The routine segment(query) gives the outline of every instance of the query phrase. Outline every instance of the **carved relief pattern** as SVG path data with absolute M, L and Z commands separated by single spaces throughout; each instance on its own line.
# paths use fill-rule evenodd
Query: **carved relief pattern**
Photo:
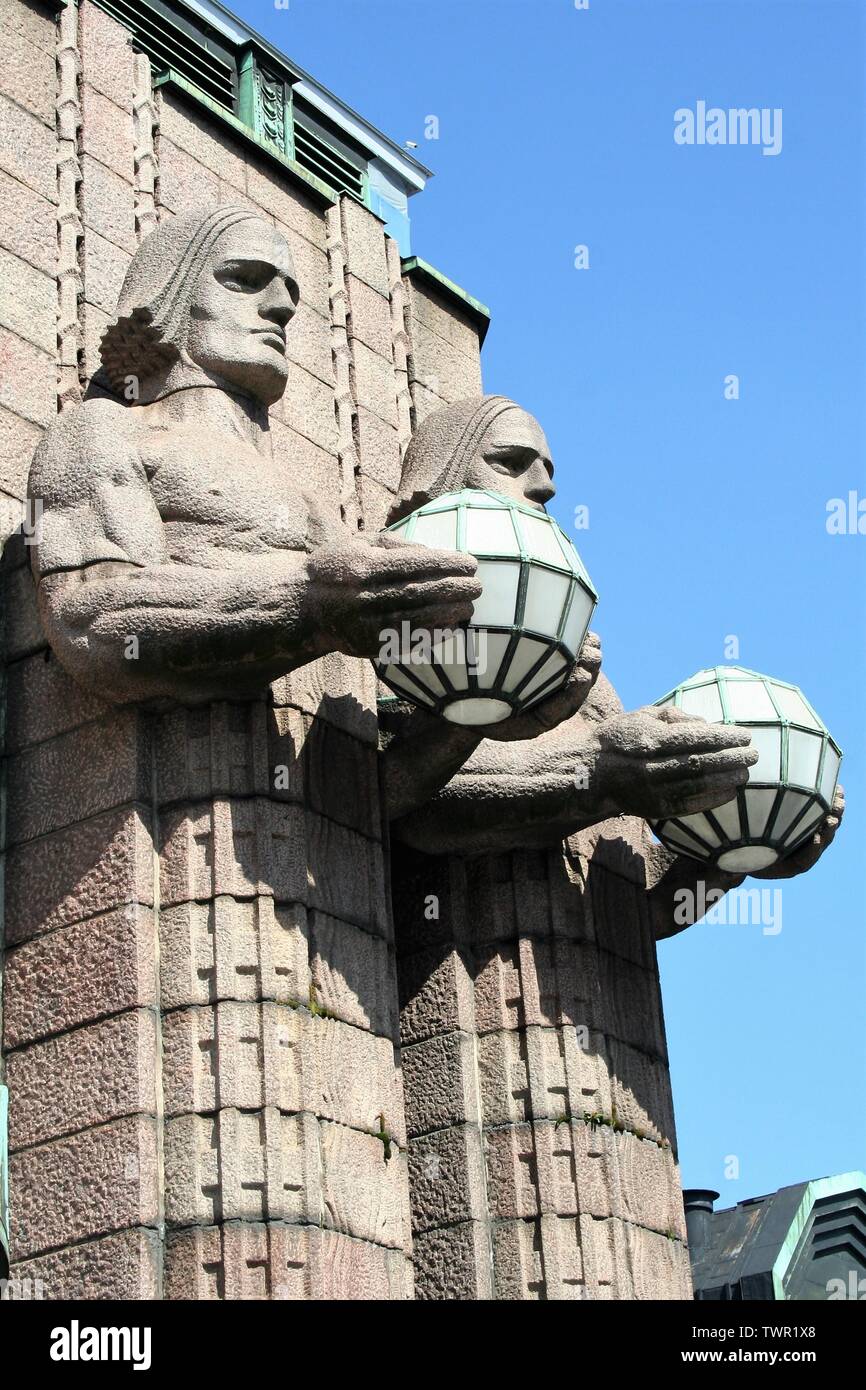
M 79 188 L 82 178 L 78 147 L 81 118 L 79 87 L 81 63 L 78 41 L 78 8 L 68 5 L 60 13 L 58 26 L 56 124 L 57 135 L 58 253 L 57 273 L 58 295 L 58 409 L 81 399 L 79 359 L 83 341 L 79 310 L 82 282 L 80 255 L 83 229 L 79 206 Z
M 285 84 L 262 68 L 257 70 L 258 82 L 259 110 L 262 136 L 278 146 L 281 150 L 285 150 Z
M 329 208 L 326 214 L 329 279 L 329 299 L 332 329 L 332 350 L 335 384 L 334 399 L 338 438 L 338 454 L 341 474 L 340 503 L 342 520 L 354 529 L 358 526 L 359 510 L 356 477 L 360 465 L 355 440 L 356 409 L 352 381 L 352 358 L 347 328 L 346 255 L 340 208 L 338 204 Z
M 137 238 L 139 242 L 157 225 L 156 195 L 158 178 L 158 167 L 155 145 L 155 134 L 158 127 L 158 119 L 152 86 L 150 60 L 144 53 L 135 56 L 135 85 L 133 97 L 134 126 L 135 212 Z
M 412 433 L 412 406 L 408 370 L 409 338 L 406 325 L 406 312 L 405 291 L 402 279 L 399 244 L 390 237 L 386 237 L 386 249 L 388 272 L 392 343 L 397 400 L 398 436 L 401 454 L 405 451 Z

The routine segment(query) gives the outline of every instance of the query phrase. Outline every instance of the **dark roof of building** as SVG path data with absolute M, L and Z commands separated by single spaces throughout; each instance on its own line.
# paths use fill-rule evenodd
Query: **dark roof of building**
M 714 1212 L 706 1199 L 690 1208 L 691 1193 L 685 1193 L 694 1286 L 696 1298 L 731 1300 L 828 1298 L 827 1281 L 855 1272 L 855 1279 L 866 1273 L 866 1174 L 855 1172 L 792 1185 L 770 1194 L 742 1201 L 733 1207 Z

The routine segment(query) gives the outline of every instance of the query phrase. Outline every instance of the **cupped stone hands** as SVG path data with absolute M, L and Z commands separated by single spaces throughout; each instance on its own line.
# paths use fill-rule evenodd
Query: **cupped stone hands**
M 331 650 L 337 638 L 337 649 L 354 656 L 376 658 L 382 649 L 387 631 L 401 632 L 401 625 L 408 621 L 411 631 L 448 631 L 470 618 L 474 601 L 480 596 L 482 586 L 476 576 L 477 562 L 471 555 L 408 543 L 387 532 L 380 533 L 373 543 L 361 539 L 320 546 L 308 556 L 308 601 Z
M 651 820 L 703 811 L 727 803 L 748 780 L 749 768 L 758 760 L 758 752 L 750 746 L 750 732 L 737 726 L 710 723 L 671 707 L 649 707 L 613 716 L 595 725 L 583 750 L 577 750 L 577 761 L 587 764 L 587 781 L 591 788 L 594 778 L 623 812 Z

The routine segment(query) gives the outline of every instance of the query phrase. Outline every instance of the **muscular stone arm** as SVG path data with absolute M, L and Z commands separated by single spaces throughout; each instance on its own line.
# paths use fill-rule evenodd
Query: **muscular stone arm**
M 76 678 L 109 699 L 124 701 L 171 697 L 196 701 L 261 690 L 273 679 L 330 651 L 370 656 L 379 650 L 381 629 L 410 611 L 421 625 L 444 626 L 467 617 L 479 589 L 472 559 L 395 542 L 371 543 L 349 535 L 306 552 L 281 548 L 245 553 L 225 551 L 225 563 L 179 564 L 167 551 L 164 526 L 130 432 L 128 412 L 112 403 L 95 401 L 58 420 L 47 433 L 35 456 L 28 491 L 41 513 L 33 563 L 42 622 L 55 653 Z

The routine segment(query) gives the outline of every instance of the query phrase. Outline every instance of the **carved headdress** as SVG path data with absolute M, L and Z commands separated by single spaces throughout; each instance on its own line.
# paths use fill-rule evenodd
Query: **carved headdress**
M 249 208 L 238 205 L 226 205 L 213 210 L 200 210 L 163 223 L 146 237 L 130 262 L 119 297 L 116 318 L 104 332 L 101 342 L 101 358 L 105 374 L 113 390 L 121 393 L 129 376 L 148 377 L 176 360 L 189 305 L 201 273 L 217 239 L 234 224 L 246 220 L 267 220 Z
M 500 395 L 486 395 L 463 400 L 436 410 L 426 417 L 412 437 L 404 457 L 398 496 L 388 518 L 389 525 L 407 515 L 434 497 L 461 489 L 465 484 L 466 471 L 485 435 L 498 417 L 507 411 L 522 409 L 513 401 Z

